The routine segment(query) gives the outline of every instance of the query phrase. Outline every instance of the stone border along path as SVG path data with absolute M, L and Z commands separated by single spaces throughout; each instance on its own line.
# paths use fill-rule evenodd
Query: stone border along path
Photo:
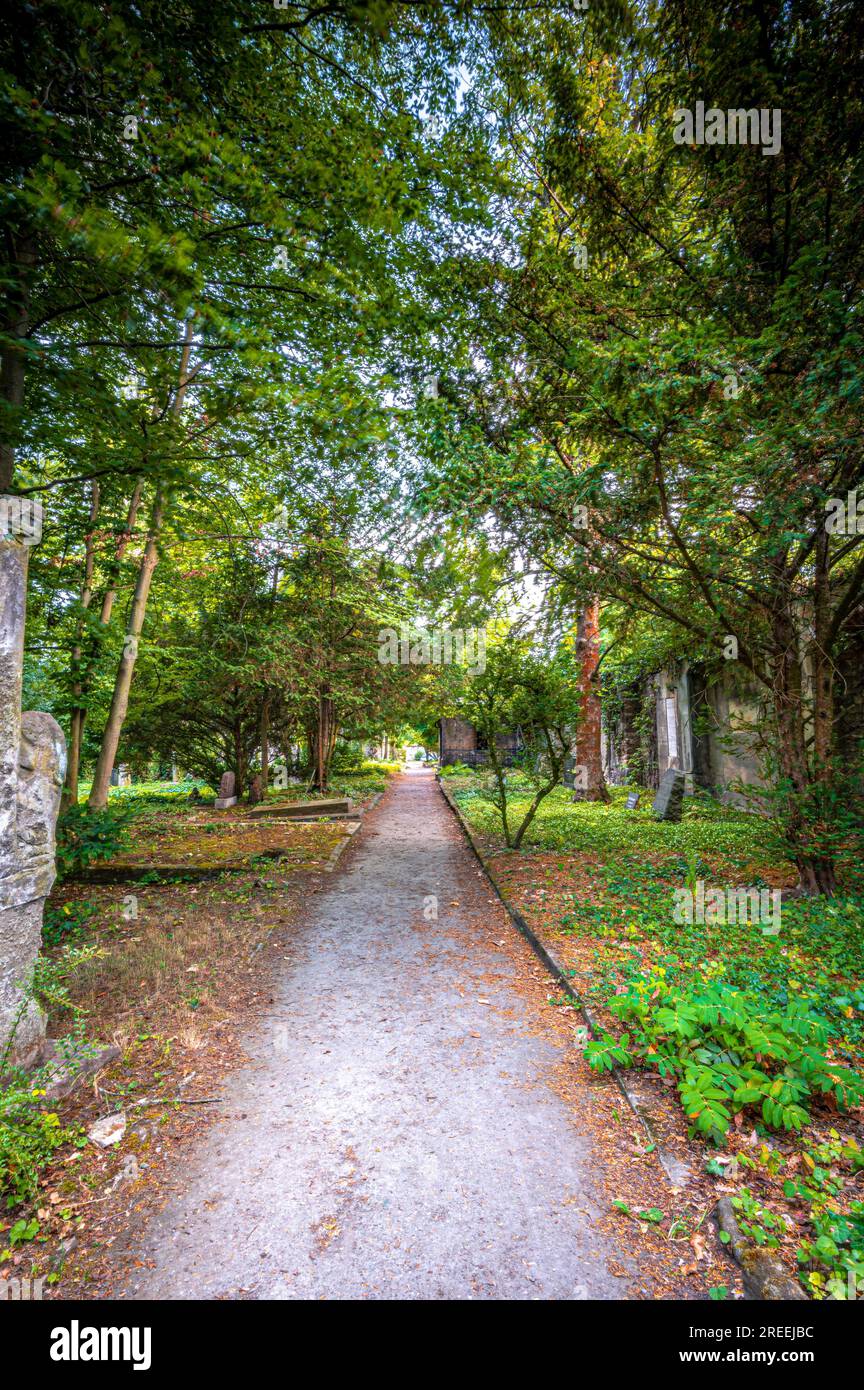
M 635 1240 L 626 1222 L 610 1237 L 597 1223 L 609 1213 L 609 1200 L 592 1157 L 593 1138 L 578 1129 L 566 1098 L 548 1082 L 563 1058 L 559 1019 L 523 983 L 536 964 L 528 945 L 512 930 L 428 770 L 413 770 L 396 778 L 323 891 L 314 897 L 290 944 L 291 961 L 275 984 L 272 1014 L 244 1044 L 252 1062 L 224 1084 L 222 1115 L 172 1181 L 174 1194 L 150 1224 L 116 1242 L 118 1293 L 131 1298 L 288 1298 L 528 1299 L 621 1298 L 637 1283 L 647 1293 L 651 1275 L 634 1264 Z M 426 919 L 436 897 L 438 920 Z

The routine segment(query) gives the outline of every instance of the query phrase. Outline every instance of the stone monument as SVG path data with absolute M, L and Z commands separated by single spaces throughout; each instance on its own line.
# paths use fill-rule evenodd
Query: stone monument
M 0 536 L 0 1053 L 15 1030 L 9 1061 L 23 1066 L 34 1060 L 44 1039 L 44 1018 L 33 1001 L 22 1011 L 21 983 L 28 981 L 40 947 L 44 902 L 55 880 L 55 829 L 66 764 L 65 740 L 59 725 L 48 713 L 21 713 L 21 703 L 28 550 L 31 540 L 14 535 Z
M 220 783 L 219 794 L 214 804 L 216 809 L 227 809 L 236 805 L 238 800 L 235 793 L 236 781 L 235 773 L 227 770 L 222 776 Z
M 677 768 L 670 767 L 663 775 L 653 803 L 653 810 L 660 820 L 676 822 L 681 820 L 682 810 L 686 781 L 684 773 Z

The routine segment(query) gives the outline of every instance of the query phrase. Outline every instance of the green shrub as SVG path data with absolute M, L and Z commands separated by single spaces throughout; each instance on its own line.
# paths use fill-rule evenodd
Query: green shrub
M 605 1035 L 587 1046 L 588 1061 L 597 1069 L 638 1065 L 655 1068 L 664 1077 L 675 1077 L 681 1102 L 694 1130 L 722 1143 L 736 1113 L 758 1105 L 763 1123 L 770 1129 L 800 1130 L 809 1119 L 809 1103 L 820 1094 L 833 1096 L 841 1110 L 864 1100 L 864 1078 L 833 1061 L 826 1054 L 830 1026 L 801 1000 L 791 1000 L 783 1010 L 769 1008 L 759 996 L 718 980 L 669 983 L 663 971 L 631 981 L 625 992 L 608 1000 L 608 1008 L 629 1027 L 620 1041 Z
M 76 1019 L 73 1033 L 56 1043 L 58 1056 L 72 1067 L 94 1049 L 84 1038 L 81 1012 L 71 1001 L 67 981 L 75 970 L 101 953 L 95 945 L 78 948 L 67 947 L 55 960 L 42 956 L 37 959 L 31 978 L 22 990 L 21 1003 L 9 1034 L 0 1049 L 0 1195 L 10 1209 L 32 1197 L 37 1189 L 40 1172 L 58 1147 L 74 1138 L 77 1131 L 61 1124 L 57 1115 L 43 1104 L 46 1087 L 52 1076 L 51 1064 L 29 1075 L 8 1065 L 17 1030 L 31 1001 L 60 1010 L 70 1011 Z
M 56 1113 L 42 1109 L 43 1090 L 31 1080 L 29 1084 L 21 1082 L 0 1092 L 0 1194 L 10 1209 L 33 1197 L 38 1187 L 39 1173 L 58 1147 L 74 1138 L 75 1130 L 62 1126 Z
M 129 825 L 134 813 L 131 807 L 119 807 L 113 804 L 101 811 L 95 811 L 80 803 L 71 807 L 59 818 L 57 828 L 57 855 L 58 877 L 61 881 L 86 868 L 94 862 L 109 860 L 129 845 Z
M 50 946 L 59 945 L 65 936 L 72 938 L 78 936 L 89 921 L 98 911 L 97 906 L 88 900 L 80 900 L 57 905 L 47 902 L 44 913 L 42 939 L 44 945 Z

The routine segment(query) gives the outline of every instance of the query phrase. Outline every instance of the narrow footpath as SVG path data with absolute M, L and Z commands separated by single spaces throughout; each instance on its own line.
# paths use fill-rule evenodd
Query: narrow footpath
M 495 899 L 428 769 L 397 776 L 323 890 L 311 899 L 275 989 L 272 1012 L 244 1042 L 251 1062 L 225 1084 L 222 1116 L 175 1178 L 175 1194 L 142 1232 L 128 1233 L 125 1298 L 558 1299 L 652 1297 L 647 1269 L 634 1265 L 634 1227 L 623 1217 L 608 1225 L 611 1204 L 597 1168 L 597 1143 L 552 1078 L 573 1067 L 573 1018 L 549 1007 L 550 983 Z

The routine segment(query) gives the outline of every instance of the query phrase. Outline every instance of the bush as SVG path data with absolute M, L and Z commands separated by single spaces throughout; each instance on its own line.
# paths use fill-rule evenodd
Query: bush
M 606 1035 L 588 1044 L 588 1062 L 597 1069 L 640 1065 L 655 1068 L 662 1076 L 676 1078 L 679 1096 L 694 1130 L 722 1143 L 736 1113 L 756 1104 L 767 1128 L 799 1131 L 810 1118 L 808 1106 L 816 1095 L 831 1095 L 842 1110 L 864 1099 L 864 1078 L 832 1061 L 826 1052 L 830 1026 L 801 1001 L 791 1000 L 783 1011 L 769 1008 L 757 995 L 717 980 L 670 984 L 660 972 L 631 982 L 624 993 L 608 1000 L 609 1010 L 632 1028 L 618 1040 Z
M 131 807 L 108 806 L 105 810 L 93 811 L 84 804 L 75 804 L 59 818 L 57 828 L 57 859 L 58 877 L 61 881 L 74 875 L 95 862 L 109 860 L 129 845 L 129 824 L 134 813 Z
M 61 1125 L 56 1113 L 40 1108 L 44 1091 L 32 1081 L 28 1084 L 20 1083 L 0 1092 L 0 1193 L 10 1209 L 33 1197 L 37 1189 L 39 1174 L 56 1149 L 73 1138 L 76 1131 Z
M 65 936 L 72 938 L 79 935 L 88 922 L 98 911 L 97 906 L 88 900 L 74 901 L 55 906 L 50 901 L 46 904 L 44 913 L 42 939 L 45 946 L 59 945 Z
M 58 1055 L 71 1066 L 94 1049 L 84 1038 L 81 1011 L 71 1002 L 67 980 L 80 966 L 100 954 L 100 949 L 92 945 L 80 948 L 67 947 L 57 959 L 38 957 L 31 978 L 22 991 L 21 1005 L 8 1037 L 1 1042 L 0 1058 L 0 1197 L 4 1198 L 7 1208 L 15 1207 L 35 1195 L 40 1172 L 58 1147 L 76 1137 L 76 1130 L 61 1125 L 56 1113 L 43 1107 L 44 1090 L 53 1075 L 50 1065 L 30 1075 L 8 1065 L 18 1025 L 31 1001 L 60 1010 L 70 1011 L 76 1019 L 73 1033 L 56 1043 Z

